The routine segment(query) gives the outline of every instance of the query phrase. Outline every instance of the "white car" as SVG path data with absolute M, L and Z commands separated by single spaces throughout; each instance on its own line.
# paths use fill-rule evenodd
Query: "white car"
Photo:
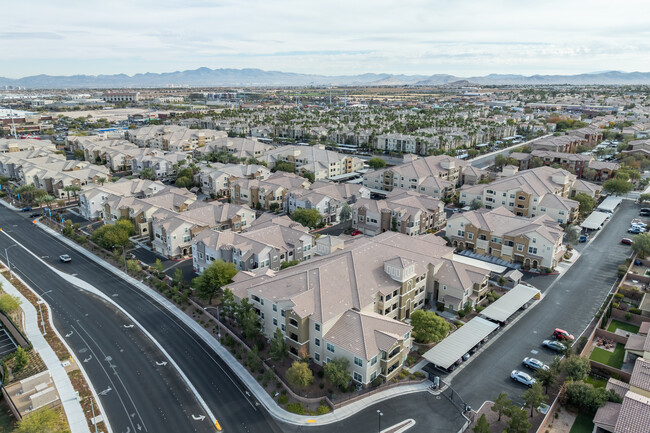
M 530 357 L 526 357 L 523 361 L 523 365 L 533 370 L 543 369 L 544 370 L 549 370 L 550 368 L 549 366 L 545 364 L 541 361 L 535 358 Z
M 515 381 L 531 387 L 536 383 L 536 379 L 533 378 L 533 377 L 526 373 L 522 371 L 517 370 L 513 370 L 511 373 L 511 378 Z
M 67 263 L 67 262 L 71 262 L 71 257 L 69 255 L 65 254 L 61 255 L 60 254 L 59 258 L 61 261 Z

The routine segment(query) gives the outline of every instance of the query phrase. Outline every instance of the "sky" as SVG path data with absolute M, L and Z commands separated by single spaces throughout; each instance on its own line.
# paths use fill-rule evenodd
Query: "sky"
M 513 0 L 326 0 L 268 0 L 262 1 L 240 0 L 138 0 L 65 0 L 61 2 L 30 0 L 11 3 L 0 27 L 0 76 L 15 78 L 40 74 L 57 75 L 167 72 L 200 68 L 246 68 L 329 75 L 349 75 L 365 73 L 384 73 L 414 75 L 450 74 L 465 77 L 499 74 L 576 74 L 611 70 L 649 72 L 650 68 L 650 1 L 552 0 L 541 1 Z

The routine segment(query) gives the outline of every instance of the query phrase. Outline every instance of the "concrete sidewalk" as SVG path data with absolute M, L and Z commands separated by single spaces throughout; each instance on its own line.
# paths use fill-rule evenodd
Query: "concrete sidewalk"
M 395 397 L 411 393 L 426 392 L 430 385 L 428 381 L 418 384 L 406 385 L 381 391 L 344 406 L 328 414 L 319 416 L 304 416 L 291 413 L 280 407 L 261 385 L 257 382 L 231 353 L 224 347 L 206 330 L 199 324 L 193 320 L 161 294 L 109 264 L 69 239 L 38 222 L 39 227 L 96 263 L 113 273 L 130 284 L 138 288 L 156 301 L 190 328 L 218 355 L 223 359 L 259 402 L 276 419 L 286 423 L 297 425 L 324 425 L 340 421 L 353 415 L 373 404 Z M 129 316 L 114 300 L 84 281 L 68 275 L 64 278 L 81 288 L 97 294 Z M 215 418 L 196 390 L 171 357 L 167 356 L 214 422 Z M 149 335 L 147 336 L 164 352 L 161 345 Z M 140 327 L 145 333 L 147 331 Z
M 77 398 L 76 392 L 65 369 L 55 353 L 43 336 L 39 327 L 36 308 L 5 278 L 0 274 L 0 282 L 4 291 L 9 294 L 20 298 L 21 302 L 21 307 L 25 315 L 25 334 L 32 344 L 35 351 L 40 355 L 48 369 L 54 382 L 59 395 L 72 433 L 90 433 L 84 412 Z M 64 341 L 64 340 L 59 334 L 59 340 Z M 50 323 L 53 330 L 54 326 Z M 51 313 L 49 316 L 51 321 Z

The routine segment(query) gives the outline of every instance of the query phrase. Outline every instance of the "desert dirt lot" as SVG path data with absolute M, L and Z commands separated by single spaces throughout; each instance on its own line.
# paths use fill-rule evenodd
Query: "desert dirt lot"
M 52 115 L 57 117 L 66 116 L 73 119 L 81 117 L 86 117 L 89 115 L 96 119 L 104 118 L 111 122 L 127 120 L 128 116 L 131 115 L 144 113 L 148 110 L 140 108 L 119 108 L 121 109 L 102 110 L 104 109 L 77 111 L 53 112 Z

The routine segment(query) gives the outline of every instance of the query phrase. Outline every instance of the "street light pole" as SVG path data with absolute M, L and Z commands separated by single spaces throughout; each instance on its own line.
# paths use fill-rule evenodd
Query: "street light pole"
M 381 418 L 383 415 L 383 414 L 378 408 L 377 412 L 378 416 L 378 433 L 381 433 Z
M 37 303 L 39 306 L 39 310 L 41 318 L 41 323 L 43 330 L 43 336 L 47 335 L 47 333 L 45 327 L 44 317 L 42 311 L 42 306 L 41 306 L 43 302 L 42 300 L 38 300 Z
M 10 262 L 8 254 L 8 249 L 10 249 L 12 247 L 17 246 L 17 244 L 14 244 L 10 246 L 5 248 L 5 254 L 7 265 L 10 275 L 10 280 L 14 279 L 13 278 L 13 274 L 12 274 Z

